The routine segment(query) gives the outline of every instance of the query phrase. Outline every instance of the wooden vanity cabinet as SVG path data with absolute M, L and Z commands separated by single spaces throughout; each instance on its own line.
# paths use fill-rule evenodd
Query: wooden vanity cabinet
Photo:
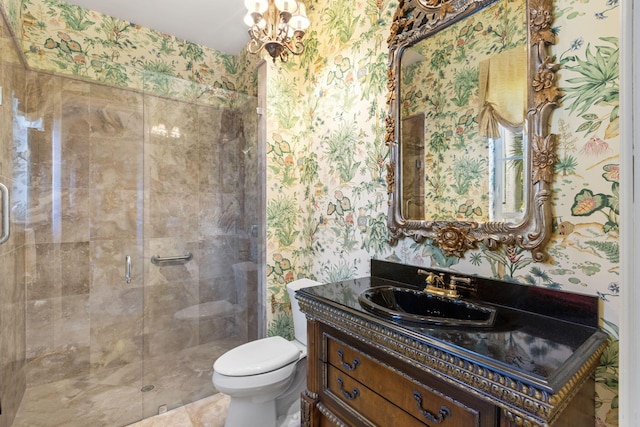
M 489 399 L 478 396 L 460 386 L 454 386 L 432 374 L 386 352 L 383 347 L 364 342 L 317 321 L 308 321 L 308 371 L 307 390 L 302 394 L 303 426 L 352 426 L 407 427 L 413 426 L 446 427 L 513 427 L 532 424 L 520 424 L 501 416 L 500 407 Z M 553 426 L 586 427 L 585 420 L 593 420 L 593 381 L 590 388 L 587 383 L 580 393 L 584 401 L 578 396 L 565 414 Z
M 433 376 L 386 354 L 381 349 L 355 340 L 325 325 L 309 321 L 309 330 L 314 332 L 313 348 L 308 355 L 309 371 L 308 381 L 309 391 L 317 395 L 316 410 L 310 426 L 338 425 L 359 426 L 439 426 L 446 427 L 497 426 L 498 412 L 496 407 L 469 394 L 463 393 Z

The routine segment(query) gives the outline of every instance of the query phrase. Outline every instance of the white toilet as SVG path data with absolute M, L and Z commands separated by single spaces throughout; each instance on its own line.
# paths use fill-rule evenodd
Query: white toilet
M 306 386 L 306 359 L 307 349 L 306 320 L 294 295 L 297 289 L 318 285 L 321 283 L 306 279 L 300 279 L 286 285 L 292 306 L 295 339 L 291 342 L 279 336 L 269 337 L 246 343 L 228 351 L 215 361 L 212 381 L 217 390 L 231 397 L 225 427 L 272 426 L 300 426 L 299 409 L 300 394 Z

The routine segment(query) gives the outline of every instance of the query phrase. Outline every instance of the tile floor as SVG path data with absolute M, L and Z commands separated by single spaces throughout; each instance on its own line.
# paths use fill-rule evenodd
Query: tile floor
M 211 382 L 212 360 L 239 344 L 237 340 L 222 340 L 188 348 L 175 353 L 170 352 L 154 358 L 114 367 L 99 367 L 77 377 L 36 384 L 27 388 L 12 427 L 121 427 L 155 415 L 163 404 L 169 404 L 170 409 L 179 409 L 178 404 L 201 401 L 215 391 Z M 151 391 L 142 393 L 141 386 L 145 384 L 151 384 L 155 386 Z M 38 372 L 43 381 L 47 380 L 46 372 Z M 192 426 L 218 425 L 219 424 L 186 424 Z M 226 417 L 226 406 L 222 420 Z
M 214 395 L 172 410 L 160 415 L 155 416 L 129 425 L 128 427 L 223 427 L 226 418 L 226 414 L 230 400 L 228 396 L 220 393 Z

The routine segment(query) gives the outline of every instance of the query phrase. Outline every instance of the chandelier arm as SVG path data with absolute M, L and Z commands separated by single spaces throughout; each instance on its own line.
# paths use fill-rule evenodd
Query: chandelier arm
M 295 39 L 291 39 L 286 43 L 284 45 L 292 54 L 297 55 L 301 55 L 303 52 L 304 54 L 305 46 L 301 39 L 297 38 Z
M 269 4 L 267 10 L 257 9 L 248 15 L 253 22 L 248 31 L 250 38 L 247 48 L 247 51 L 252 54 L 256 54 L 263 50 L 267 51 L 274 61 L 278 58 L 283 62 L 288 62 L 289 54 L 300 55 L 305 51 L 305 47 L 302 38 L 308 23 L 303 6 L 301 15 L 296 15 L 295 31 L 290 25 L 290 21 L 293 16 L 291 12 L 278 10 L 273 0 L 268 0 Z M 307 20 L 306 25 L 303 19 Z M 300 22 L 302 18 L 302 25 Z

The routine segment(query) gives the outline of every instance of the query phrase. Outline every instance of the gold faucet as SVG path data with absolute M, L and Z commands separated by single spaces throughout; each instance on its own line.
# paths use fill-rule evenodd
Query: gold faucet
M 429 272 L 418 268 L 417 274 L 428 276 L 425 278 L 426 284 L 423 292 L 439 296 L 451 298 L 455 299 L 459 298 L 456 285 L 453 281 L 447 286 L 444 280 L 444 273 L 437 274 L 433 272 Z

